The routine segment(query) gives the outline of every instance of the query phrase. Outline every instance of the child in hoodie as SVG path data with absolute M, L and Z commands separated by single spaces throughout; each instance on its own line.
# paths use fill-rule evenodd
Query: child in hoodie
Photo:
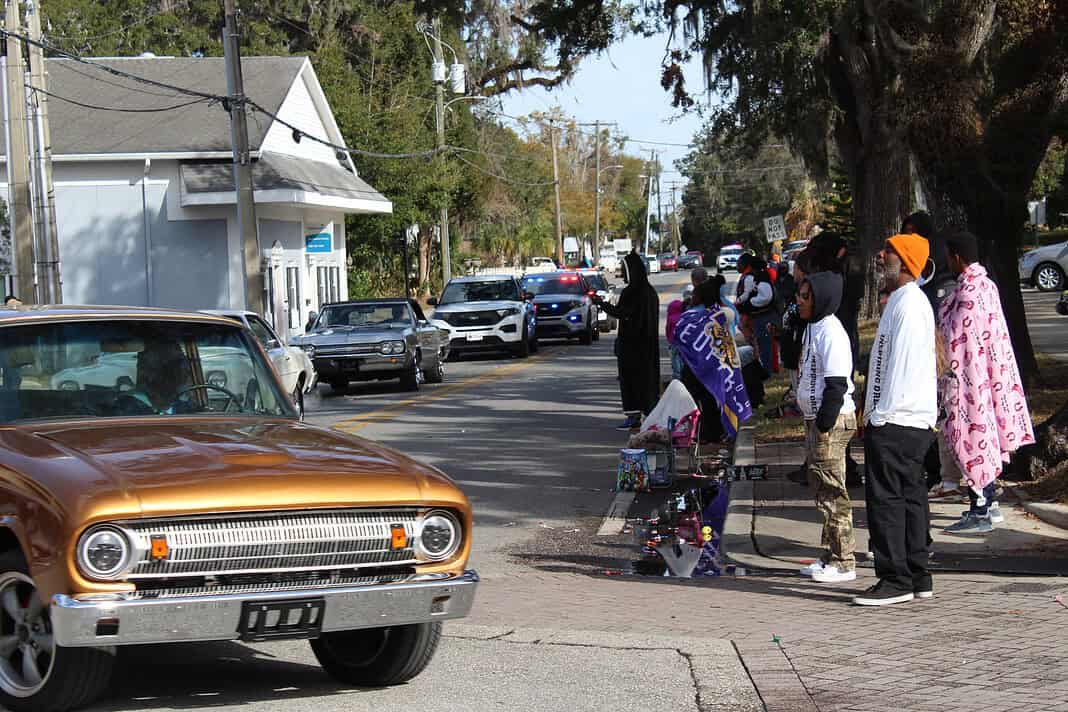
M 846 448 L 856 429 L 855 405 L 853 401 L 852 354 L 849 336 L 835 314 L 841 303 L 843 284 L 841 275 L 829 271 L 809 275 L 801 282 L 797 295 L 799 316 L 805 324 L 799 365 L 798 404 L 805 420 L 809 484 L 814 491 L 816 505 L 824 519 L 821 544 L 828 548 L 819 560 L 801 570 L 802 575 L 810 575 L 815 581 L 829 583 L 855 580 L 855 546 L 851 502 L 846 483 Z

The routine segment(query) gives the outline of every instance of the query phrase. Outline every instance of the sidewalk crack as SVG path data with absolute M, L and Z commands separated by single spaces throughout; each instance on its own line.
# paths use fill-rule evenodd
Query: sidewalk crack
M 733 647 L 738 659 L 746 673 L 746 674 L 749 679 L 753 689 L 765 710 L 767 710 L 767 704 L 749 668 L 741 651 L 734 640 L 730 641 L 732 647 Z
M 776 643 L 780 651 L 789 664 L 791 669 L 804 689 L 806 695 L 817 712 L 823 712 L 812 693 L 796 668 L 792 659 L 785 649 L 781 642 Z
M 686 660 L 691 680 L 694 690 L 694 697 L 696 708 L 699 712 L 706 712 L 706 708 L 702 702 L 700 689 L 696 671 L 691 654 L 687 653 L 680 649 L 676 648 L 677 653 Z

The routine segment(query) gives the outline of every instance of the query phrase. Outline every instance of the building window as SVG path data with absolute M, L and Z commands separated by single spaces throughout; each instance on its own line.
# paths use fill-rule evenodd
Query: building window
M 332 302 L 340 301 L 340 268 L 335 266 L 336 267 L 330 267 L 329 284 L 330 298 Z
M 287 308 L 289 329 L 294 330 L 301 327 L 300 308 L 301 310 L 301 294 L 299 280 L 299 268 L 294 266 L 292 267 L 286 267 L 286 283 L 288 304 Z
M 320 307 L 330 301 L 328 289 L 328 268 L 324 266 L 319 266 L 317 269 L 317 286 L 319 303 Z

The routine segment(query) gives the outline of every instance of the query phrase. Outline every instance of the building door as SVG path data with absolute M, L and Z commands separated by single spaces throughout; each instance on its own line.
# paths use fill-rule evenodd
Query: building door
M 320 265 L 317 269 L 317 284 L 319 303 L 320 308 L 331 301 L 328 288 L 328 268 Z
M 299 268 L 295 266 L 286 266 L 285 271 L 287 298 L 288 328 L 291 333 L 301 328 L 301 292 L 299 278 Z

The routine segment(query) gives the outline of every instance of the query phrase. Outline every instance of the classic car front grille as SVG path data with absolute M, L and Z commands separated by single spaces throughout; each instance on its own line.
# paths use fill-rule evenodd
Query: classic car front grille
M 406 565 L 416 562 L 413 544 L 418 514 L 415 510 L 340 510 L 324 512 L 272 513 L 192 519 L 129 522 L 126 527 L 137 540 L 136 544 L 145 554 L 129 575 L 130 580 L 198 576 L 213 576 L 248 572 L 305 571 Z M 164 536 L 169 551 L 166 558 L 151 560 L 152 535 Z M 407 547 L 392 549 L 392 525 L 404 526 Z
M 487 311 L 459 312 L 448 313 L 441 316 L 444 320 L 452 326 L 463 327 L 492 326 L 500 322 L 502 318 L 497 311 L 493 310 Z
M 323 356 L 341 356 L 364 355 L 375 354 L 379 353 L 379 346 L 376 342 L 375 344 L 348 344 L 342 345 L 317 347 L 315 353 L 316 357 Z
M 414 569 L 400 567 L 382 571 L 356 573 L 340 571 L 225 576 L 217 577 L 187 577 L 171 580 L 152 580 L 144 582 L 127 597 L 137 599 L 153 599 L 192 596 L 242 594 L 247 593 L 293 591 L 403 582 L 414 574 Z

